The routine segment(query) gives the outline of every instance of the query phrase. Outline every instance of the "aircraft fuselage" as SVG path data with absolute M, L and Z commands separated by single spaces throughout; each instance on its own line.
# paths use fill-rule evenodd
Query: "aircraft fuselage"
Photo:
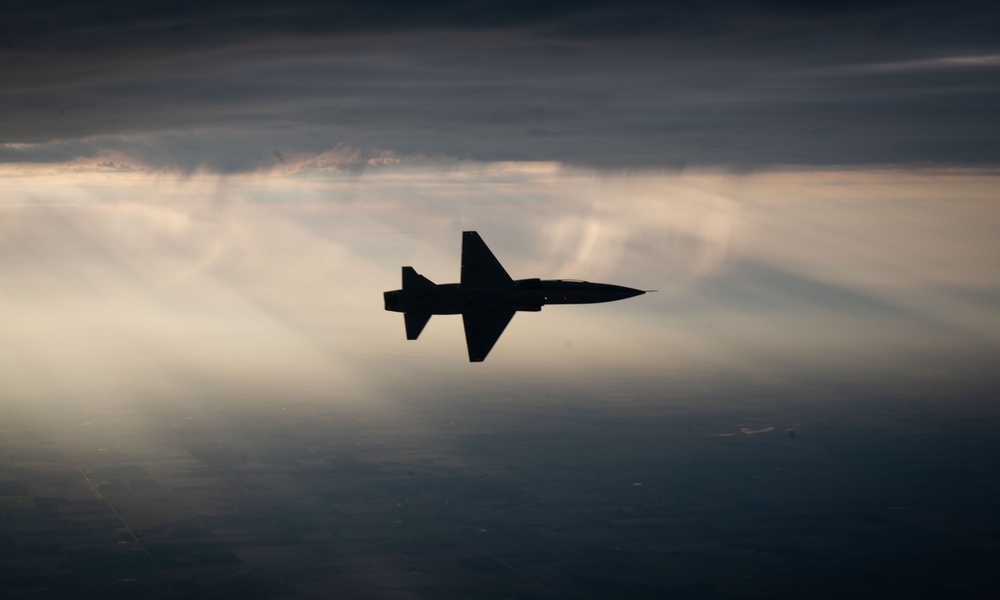
M 385 310 L 405 313 L 456 314 L 478 311 L 507 310 L 518 311 L 538 311 L 546 304 L 583 304 L 609 302 L 641 295 L 644 291 L 622 286 L 571 280 L 553 280 L 525 279 L 513 281 L 509 286 L 486 288 L 466 288 L 457 283 L 435 285 L 432 289 L 403 289 L 384 292 Z

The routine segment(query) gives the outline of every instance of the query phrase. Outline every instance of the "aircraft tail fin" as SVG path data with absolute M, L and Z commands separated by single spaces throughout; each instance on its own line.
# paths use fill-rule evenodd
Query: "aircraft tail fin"
M 460 286 L 468 288 L 485 288 L 509 286 L 513 284 L 512 279 L 476 231 L 465 231 L 463 235 L 461 278 Z
M 431 317 L 431 313 L 405 313 L 404 316 L 407 338 L 409 340 L 416 340 Z
M 402 269 L 402 286 L 404 290 L 423 289 L 427 289 L 435 287 L 435 284 L 427 278 L 417 273 L 412 267 L 404 266 Z

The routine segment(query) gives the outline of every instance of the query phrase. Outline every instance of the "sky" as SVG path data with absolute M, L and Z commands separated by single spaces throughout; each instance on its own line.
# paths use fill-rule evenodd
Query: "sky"
M 587 1 L 259 2 L 7 0 L 0 19 L 0 563 L 0 591 L 108 595 L 292 594 L 323 598 L 357 588 L 371 597 L 577 597 L 584 593 L 765 595 L 947 597 L 987 588 L 997 556 L 997 446 L 1000 333 L 1000 9 L 996 2 Z M 460 316 L 434 316 L 417 341 L 407 341 L 402 315 L 384 310 L 383 292 L 399 288 L 403 265 L 440 284 L 459 281 L 462 231 L 477 231 L 513 278 L 581 279 L 656 291 L 618 302 L 518 313 L 484 362 L 469 364 Z
M 283 2 L 16 2 L 7 3 L 0 31 L 0 74 L 3 80 L 0 161 L 13 164 L 68 163 L 103 164 L 106 169 L 231 173 L 335 167 L 351 171 L 394 161 L 551 161 L 594 169 L 678 168 L 708 164 L 742 170 L 778 165 L 865 167 L 871 165 L 980 166 L 996 164 L 1000 52 L 995 33 L 1000 15 L 991 2 L 612 2 Z
M 785 2 L 528 2 L 148 3 L 11 2 L 0 27 L 0 210 L 3 337 L 4 396 L 128 400 L 144 385 L 185 386 L 201 381 L 381 398 L 387 381 L 476 381 L 479 376 L 601 379 L 612 374 L 652 378 L 709 372 L 780 378 L 815 372 L 902 372 L 931 364 L 951 377 L 986 378 L 1000 340 L 996 178 L 1000 161 L 1000 12 L 992 3 L 880 2 L 795 3 Z M 483 367 L 464 365 L 460 318 L 435 317 L 418 342 L 405 341 L 400 316 L 383 312 L 380 292 L 398 287 L 400 265 L 411 265 L 437 283 L 457 281 L 462 230 L 478 230 L 514 277 L 580 278 L 660 291 L 626 302 L 518 315 Z

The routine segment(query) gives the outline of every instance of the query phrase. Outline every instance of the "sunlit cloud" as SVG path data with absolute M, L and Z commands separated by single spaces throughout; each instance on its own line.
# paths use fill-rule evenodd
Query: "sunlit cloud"
M 671 377 L 705 371 L 766 375 L 865 367 L 899 371 L 930 360 L 973 362 L 994 355 L 1000 347 L 995 196 L 996 174 L 988 171 L 825 171 L 736 174 L 706 171 L 648 172 L 613 175 L 546 164 L 453 163 L 445 167 L 384 167 L 358 173 L 320 170 L 229 176 L 104 171 L 5 173 L 0 302 L 5 396 L 13 398 L 57 397 L 122 401 L 141 397 L 143 389 L 250 388 L 282 398 L 337 398 L 339 402 L 365 401 L 387 386 L 440 386 L 509 377 L 569 377 L 582 384 L 592 377 Z M 405 341 L 400 316 L 383 311 L 381 292 L 398 287 L 400 265 L 410 265 L 440 284 L 459 280 L 460 231 L 478 229 L 513 277 L 579 278 L 661 290 L 620 304 L 553 308 L 517 315 L 487 362 L 473 371 L 465 360 L 460 318 L 434 317 L 418 342 Z

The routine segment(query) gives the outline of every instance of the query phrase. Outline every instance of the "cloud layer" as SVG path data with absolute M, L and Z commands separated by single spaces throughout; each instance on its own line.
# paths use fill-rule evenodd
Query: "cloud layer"
M 147 389 L 256 389 L 284 399 L 303 396 L 363 400 L 378 397 L 384 385 L 427 390 L 468 383 L 484 387 L 534 378 L 585 385 L 627 378 L 642 385 L 699 374 L 798 377 L 879 371 L 908 382 L 926 372 L 971 375 L 963 386 L 988 378 L 994 384 L 1000 338 L 997 212 L 993 208 L 997 177 L 965 173 L 834 172 L 737 175 L 716 173 L 601 175 L 533 163 L 418 172 L 389 169 L 363 175 L 176 177 L 114 172 L 5 177 L 0 217 L 0 327 L 7 342 L 0 351 L 0 397 L 26 400 L 43 397 L 91 402 L 142 399 Z M 383 310 L 382 292 L 399 286 L 400 266 L 408 263 L 439 284 L 458 280 L 461 230 L 478 229 L 513 277 L 582 278 L 660 291 L 630 301 L 518 314 L 486 363 L 469 367 L 460 317 L 434 317 L 417 343 L 405 340 L 401 317 Z
M 609 168 L 709 164 L 748 168 L 777 164 L 996 164 L 1000 155 L 1000 43 L 996 39 L 1000 11 L 991 3 L 967 3 L 960 9 L 935 3 L 829 3 L 806 8 L 784 2 L 582 3 L 439 2 L 426 9 L 409 3 L 180 3 L 103 3 L 19 3 L 7 11 L 0 35 L 0 106 L 0 162 L 109 161 L 135 168 L 236 172 L 276 168 L 288 156 L 309 157 L 343 147 L 375 157 L 548 161 Z

